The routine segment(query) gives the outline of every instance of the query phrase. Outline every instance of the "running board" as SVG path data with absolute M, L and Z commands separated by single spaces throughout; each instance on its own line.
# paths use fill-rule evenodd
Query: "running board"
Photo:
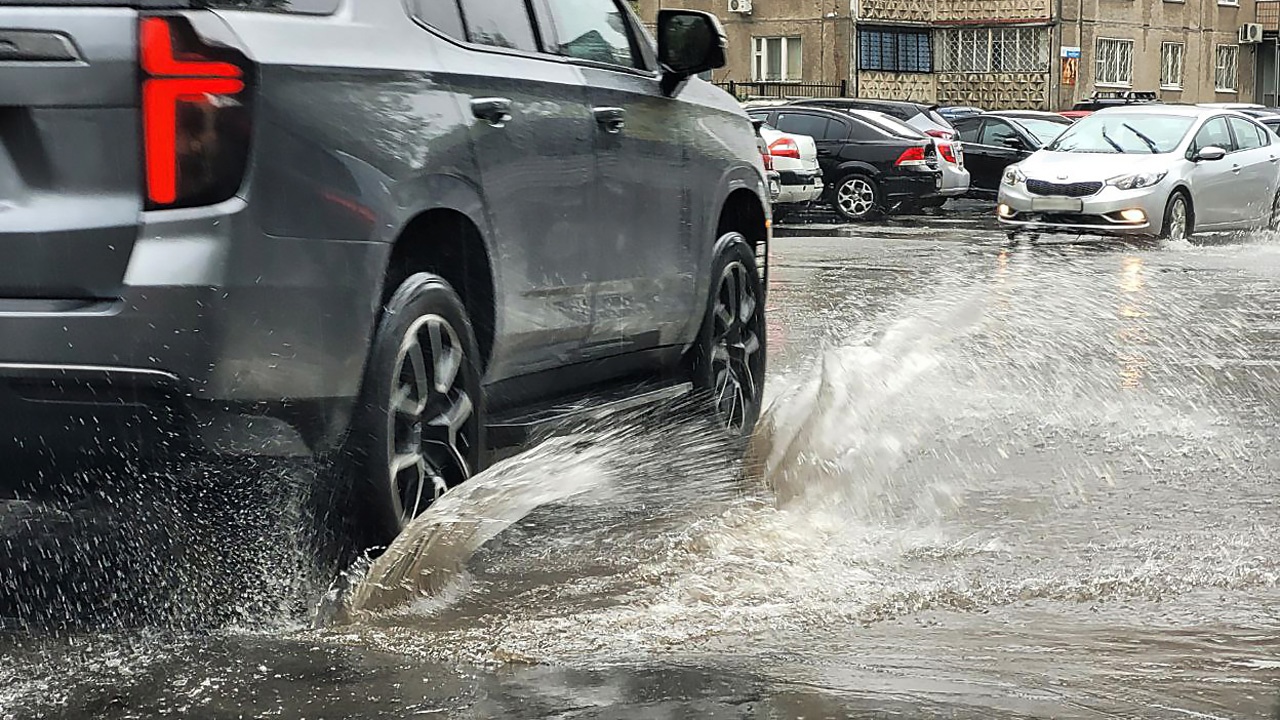
M 487 444 L 493 449 L 522 445 L 535 437 L 553 432 L 556 428 L 615 413 L 653 405 L 681 398 L 691 393 L 694 388 L 689 381 L 663 385 L 649 384 L 633 385 L 605 390 L 552 404 L 519 409 L 513 413 L 495 417 L 487 427 Z

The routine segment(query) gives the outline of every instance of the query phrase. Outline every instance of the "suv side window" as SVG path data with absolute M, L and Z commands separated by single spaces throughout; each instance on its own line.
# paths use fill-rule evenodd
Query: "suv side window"
M 1236 149 L 1230 135 L 1226 117 L 1215 117 L 1205 123 L 1197 133 L 1192 145 L 1192 153 L 1196 152 L 1206 147 L 1213 146 L 1218 147 L 1229 153 Z
M 961 140 L 965 142 L 978 143 L 979 133 L 982 123 L 982 118 L 963 118 L 952 122 Z
M 1229 120 L 1237 145 L 1240 150 L 1247 150 L 1259 148 L 1263 145 L 1262 139 L 1257 132 L 1253 123 L 1245 119 L 1232 117 Z
M 1017 131 L 1008 123 L 1004 121 L 988 118 L 985 123 L 982 131 L 980 143 L 986 145 L 999 147 L 1003 147 L 1007 138 L 1012 137 L 1018 137 Z
M 466 35 L 461 16 L 456 0 L 411 0 L 411 10 L 415 18 L 427 25 L 451 37 L 466 40 Z
M 526 0 L 459 0 L 469 40 L 477 44 L 534 52 L 538 50 L 535 33 Z
M 615 0 L 547 0 L 547 6 L 556 28 L 559 42 L 557 46 L 548 49 L 555 53 L 578 59 L 632 68 L 643 68 L 643 63 L 626 16 Z
M 776 128 L 785 133 L 805 135 L 821 140 L 826 136 L 828 120 L 824 117 L 805 113 L 779 113 Z

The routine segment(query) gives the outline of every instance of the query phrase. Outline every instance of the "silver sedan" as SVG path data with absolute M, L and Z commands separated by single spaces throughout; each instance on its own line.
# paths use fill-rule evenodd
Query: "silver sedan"
M 1043 149 L 1005 170 L 999 190 L 997 212 L 1000 222 L 1016 229 L 1124 235 L 1149 235 L 1183 240 L 1196 231 L 1229 230 L 1280 226 L 1280 138 L 1246 115 L 1219 108 L 1148 105 L 1102 110 L 1079 121 Z

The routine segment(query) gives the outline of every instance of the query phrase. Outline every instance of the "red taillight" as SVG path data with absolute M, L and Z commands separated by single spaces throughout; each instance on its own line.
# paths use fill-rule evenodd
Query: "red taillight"
M 799 160 L 801 156 L 798 144 L 790 138 L 784 137 L 774 141 L 769 147 L 770 153 L 773 157 L 782 157 L 795 159 Z
M 895 163 L 896 166 L 903 166 L 922 165 L 926 164 L 926 156 L 924 146 L 913 146 L 905 150 L 900 156 Z
M 774 165 L 773 158 L 770 154 L 762 153 L 761 155 L 764 168 L 768 171 L 774 169 Z
M 946 162 L 953 164 L 957 164 L 956 156 L 953 149 L 952 145 L 948 143 L 937 143 L 938 151 Z
M 249 128 L 244 60 L 232 51 L 204 46 L 186 21 L 176 17 L 147 17 L 141 21 L 139 63 L 144 77 L 142 83 L 142 119 L 148 208 L 180 207 L 221 202 L 237 192 L 247 163 Z
M 954 133 L 950 131 L 939 129 L 930 129 L 925 131 L 926 134 L 932 137 L 949 140 L 954 137 Z

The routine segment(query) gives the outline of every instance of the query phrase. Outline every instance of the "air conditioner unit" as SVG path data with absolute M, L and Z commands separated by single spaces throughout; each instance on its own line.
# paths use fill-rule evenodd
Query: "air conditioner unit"
M 1263 25 L 1256 23 L 1245 23 L 1239 28 L 1238 35 L 1238 40 L 1240 44 L 1255 44 L 1263 42 Z
M 732 13 L 743 14 L 752 14 L 752 0 L 728 0 L 728 11 Z

